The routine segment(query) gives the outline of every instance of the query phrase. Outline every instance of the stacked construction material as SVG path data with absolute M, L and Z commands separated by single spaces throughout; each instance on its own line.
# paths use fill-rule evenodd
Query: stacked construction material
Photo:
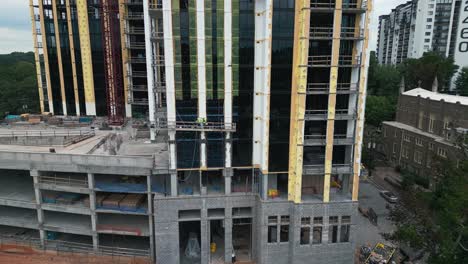
M 108 194 L 107 194 L 100 193 L 96 195 L 96 205 L 97 207 L 101 207 L 103 206 L 103 202 L 108 196 Z M 89 199 L 88 202 L 87 206 L 89 207 Z
M 58 196 L 56 202 L 62 204 L 71 205 L 80 200 L 83 198 L 83 195 L 74 193 L 63 193 Z
M 102 201 L 102 207 L 106 209 L 120 210 L 119 209 L 119 203 L 124 199 L 126 195 L 124 194 L 110 194 L 109 196 Z
M 42 201 L 45 203 L 50 203 L 55 204 L 57 201 L 57 197 L 58 199 L 59 195 L 54 193 L 43 193 L 42 196 Z
M 145 199 L 145 195 L 139 194 L 129 194 L 125 196 L 125 198 L 120 201 L 119 206 L 120 210 L 127 211 L 138 211 L 139 207 L 141 206 Z

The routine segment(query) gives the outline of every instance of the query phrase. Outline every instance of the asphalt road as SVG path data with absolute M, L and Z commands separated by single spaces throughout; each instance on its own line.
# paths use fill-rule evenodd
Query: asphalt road
M 366 209 L 370 207 L 374 210 L 378 217 L 378 221 L 377 226 L 373 225 L 369 220 L 369 219 L 359 214 L 357 221 L 356 246 L 359 247 L 366 244 L 374 245 L 378 242 L 385 242 L 381 234 L 382 233 L 388 233 L 394 231 L 394 225 L 387 218 L 389 212 L 386 208 L 387 202 L 379 193 L 379 189 L 371 183 L 367 182 L 360 182 L 359 199 L 359 206 Z

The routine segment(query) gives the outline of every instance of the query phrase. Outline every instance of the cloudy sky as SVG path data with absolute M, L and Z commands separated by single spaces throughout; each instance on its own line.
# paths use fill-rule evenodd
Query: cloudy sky
M 15 51 L 32 51 L 33 47 L 31 29 L 29 7 L 29 0 L 1 0 L 2 4 L 2 8 L 0 10 L 0 54 L 9 53 Z M 374 0 L 374 9 L 371 28 L 372 36 L 370 49 L 375 49 L 377 36 L 378 24 L 378 16 L 389 13 L 392 8 L 399 4 L 406 2 L 408 0 Z

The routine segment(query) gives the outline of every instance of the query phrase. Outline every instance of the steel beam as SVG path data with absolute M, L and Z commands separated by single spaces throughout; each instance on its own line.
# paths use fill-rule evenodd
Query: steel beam
M 76 0 L 77 13 L 79 29 L 80 44 L 82 65 L 83 79 L 85 93 L 86 115 L 96 116 L 96 112 L 94 84 L 94 78 L 92 60 L 92 55 L 90 35 L 89 26 L 87 0 Z
M 332 166 L 334 141 L 334 127 L 335 121 L 336 99 L 336 95 L 338 76 L 338 71 L 340 52 L 341 27 L 342 15 L 342 0 L 336 0 L 335 4 L 334 17 L 333 42 L 332 43 L 332 54 L 329 87 L 328 110 L 325 155 L 325 172 L 324 179 L 323 202 L 329 202 L 330 198 L 330 182 L 332 170 Z
M 68 29 L 70 47 L 71 59 L 72 71 L 73 79 L 74 93 L 75 103 L 76 115 L 80 117 L 80 113 L 79 92 L 77 76 L 76 59 L 75 55 L 74 34 L 73 35 L 72 17 L 70 4 L 70 0 L 66 0 L 67 25 Z
M 290 135 L 290 141 L 288 179 L 288 200 L 297 203 L 301 203 L 302 176 L 303 170 L 303 152 L 304 130 L 304 120 L 306 101 L 307 77 L 308 71 L 307 67 L 308 61 L 309 41 L 308 39 L 310 27 L 310 0 L 296 0 L 295 5 L 294 47 L 293 50 L 293 66 L 291 94 L 291 112 Z
M 41 113 L 44 113 L 45 109 L 44 108 L 44 98 L 42 82 L 42 78 L 40 61 L 38 44 L 37 37 L 37 32 L 35 16 L 34 9 L 33 0 L 29 0 L 30 6 L 30 10 L 31 22 L 33 39 L 34 47 L 35 62 L 36 68 L 37 81 L 39 96 L 40 109 Z
M 356 138 L 354 150 L 353 172 L 354 172 L 353 178 L 352 201 L 358 201 L 359 185 L 359 179 L 361 168 L 361 159 L 364 125 L 365 104 L 366 100 L 367 79 L 366 79 L 368 71 L 368 63 L 370 55 L 370 52 L 368 48 L 369 42 L 369 26 L 373 4 L 373 0 L 367 0 L 367 10 L 365 15 L 364 26 L 364 38 L 362 48 L 361 69 L 358 98 L 357 118 L 356 125 L 356 133 L 355 131 Z
M 49 63 L 46 34 L 45 23 L 44 19 L 45 19 L 43 4 L 42 0 L 39 0 L 39 8 L 42 37 L 42 45 L 44 60 L 44 64 L 46 76 L 47 90 L 48 96 L 49 112 L 53 114 L 54 113 L 54 109 L 52 92 L 51 81 Z

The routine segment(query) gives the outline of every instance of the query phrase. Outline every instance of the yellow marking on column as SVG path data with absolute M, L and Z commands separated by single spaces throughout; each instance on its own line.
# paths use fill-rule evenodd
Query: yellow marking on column
M 76 61 L 75 52 L 74 37 L 72 23 L 71 17 L 72 18 L 70 3 L 70 0 L 66 0 L 67 25 L 68 29 L 70 48 L 71 59 L 72 71 L 73 78 L 74 94 L 76 111 L 76 115 L 80 117 L 80 109 L 79 98 L 78 85 L 77 74 Z
M 63 71 L 63 66 L 61 50 L 60 33 L 58 24 L 57 1 L 58 0 L 52 0 L 52 6 L 53 14 L 54 26 L 57 54 L 59 73 L 59 77 L 60 87 L 62 102 L 62 110 L 65 117 L 68 113 L 67 114 L 66 96 L 64 80 Z
M 308 68 L 309 34 L 310 28 L 310 0 L 296 0 L 295 7 L 295 19 L 293 61 L 291 104 L 291 113 L 289 159 L 288 182 L 288 200 L 297 203 L 301 203 L 302 193 L 303 153 L 304 129 L 304 121 L 305 111 L 307 78 Z
M 354 151 L 354 162 L 353 169 L 354 173 L 353 180 L 352 201 L 358 201 L 359 183 L 359 175 L 361 154 L 362 134 L 364 122 L 363 117 L 364 105 L 366 93 L 366 74 L 364 74 L 366 71 L 367 55 L 367 51 L 369 43 L 369 32 L 370 14 L 372 10 L 373 2 L 372 0 L 367 0 L 367 8 L 364 29 L 364 39 L 362 51 L 361 66 L 361 73 L 359 83 L 359 87 L 358 106 L 356 128 L 356 137 Z
M 48 98 L 49 112 L 54 114 L 54 110 L 52 92 L 51 81 L 49 63 L 47 45 L 46 32 L 45 27 L 43 2 L 39 0 L 39 8 L 42 37 L 42 45 L 44 61 L 44 64 L 46 75 L 47 90 Z
M 336 3 L 334 13 L 334 27 L 333 32 L 332 55 L 331 63 L 329 87 L 328 110 L 326 139 L 325 156 L 325 172 L 324 179 L 323 202 L 329 202 L 330 198 L 330 182 L 332 171 L 332 167 L 334 140 L 334 130 L 336 106 L 336 95 L 338 76 L 338 72 L 340 53 L 341 26 L 342 16 L 342 0 L 336 0 Z
M 32 25 L 32 30 L 34 49 L 35 60 L 36 68 L 37 80 L 39 96 L 40 109 L 41 113 L 44 113 L 44 99 L 42 83 L 41 76 L 41 68 L 39 54 L 37 36 L 37 32 L 36 23 L 35 19 L 34 12 L 33 0 L 29 0 L 30 4 L 30 13 Z
M 126 106 L 128 104 L 129 84 L 126 66 L 128 62 L 128 54 L 126 42 L 125 27 L 125 22 L 126 24 L 125 17 L 127 12 L 125 4 L 125 0 L 119 0 L 119 14 L 120 26 L 121 38 L 122 60 L 122 75 L 123 79 L 125 104 Z M 150 91 L 150 89 L 147 90 Z
M 76 0 L 77 13 L 79 29 L 80 44 L 82 65 L 83 79 L 85 95 L 86 109 L 86 115 L 96 115 L 95 102 L 94 80 L 93 73 L 92 56 L 90 36 L 88 15 L 87 0 Z

